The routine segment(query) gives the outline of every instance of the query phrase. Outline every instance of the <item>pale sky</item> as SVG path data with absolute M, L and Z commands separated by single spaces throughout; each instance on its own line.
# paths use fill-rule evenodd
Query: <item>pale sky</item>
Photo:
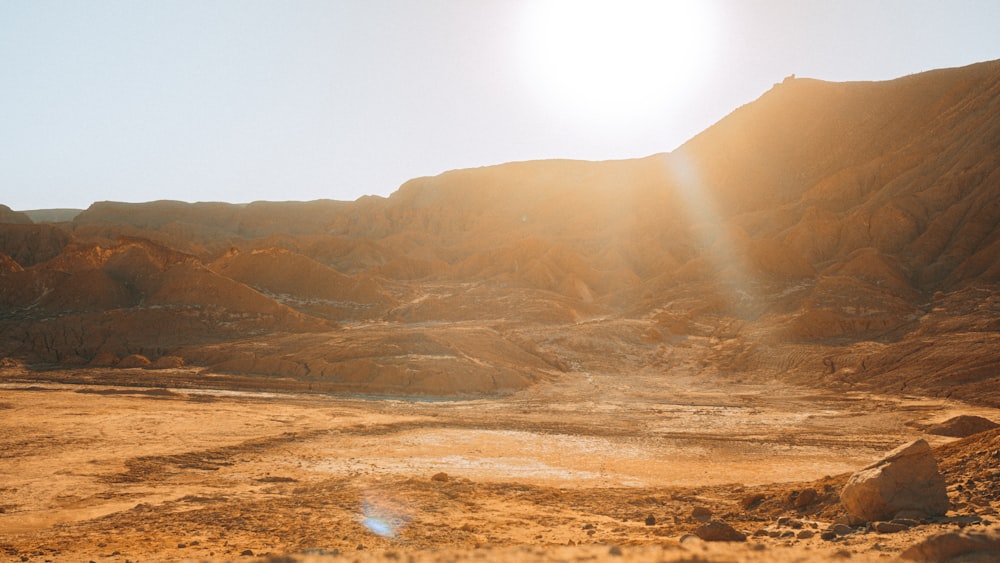
M 789 74 L 835 81 L 889 79 L 916 72 L 1000 58 L 1000 0 L 716 0 L 663 2 L 523 0 L 159 0 L 1 0 L 0 5 L 0 202 L 18 210 L 88 206 L 95 201 L 222 201 L 354 199 L 366 194 L 388 195 L 409 178 L 510 161 L 561 158 L 600 160 L 640 157 L 670 151 L 738 107 L 752 101 Z

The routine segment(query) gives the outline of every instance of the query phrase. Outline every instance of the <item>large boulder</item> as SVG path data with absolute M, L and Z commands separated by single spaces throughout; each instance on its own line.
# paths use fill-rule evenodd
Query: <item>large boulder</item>
M 879 461 L 852 474 L 841 494 L 841 501 L 850 514 L 867 521 L 888 520 L 902 512 L 910 515 L 943 516 L 950 507 L 943 476 L 939 472 L 929 444 L 923 438 L 896 448 Z

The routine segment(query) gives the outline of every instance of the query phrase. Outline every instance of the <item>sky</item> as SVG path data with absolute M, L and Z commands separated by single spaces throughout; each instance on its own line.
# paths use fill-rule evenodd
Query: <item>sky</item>
M 596 160 L 635 158 L 672 150 L 740 106 L 753 101 L 789 74 L 833 81 L 884 80 L 931 69 L 958 66 L 1000 58 L 1000 0 L 701 0 L 697 1 L 479 0 L 3 0 L 0 4 L 0 202 L 14 209 L 85 208 L 95 201 L 220 201 L 353 200 L 368 194 L 387 196 L 410 178 L 505 162 L 557 158 Z

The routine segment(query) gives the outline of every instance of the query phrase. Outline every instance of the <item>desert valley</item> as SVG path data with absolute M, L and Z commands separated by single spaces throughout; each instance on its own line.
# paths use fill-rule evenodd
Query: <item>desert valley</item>
M 997 560 L 1000 551 L 1000 295 L 1000 60 L 877 82 L 832 82 L 790 77 L 671 152 L 623 161 L 532 161 L 461 170 L 409 181 L 388 198 L 253 203 L 97 202 L 85 210 L 16 211 L 0 206 L 0 559 L 15 561 L 267 560 L 272 561 L 593 561 Z M 931 476 L 909 467 L 921 503 L 939 492 L 938 507 L 904 506 L 868 517 L 846 489 L 859 471 L 911 441 Z

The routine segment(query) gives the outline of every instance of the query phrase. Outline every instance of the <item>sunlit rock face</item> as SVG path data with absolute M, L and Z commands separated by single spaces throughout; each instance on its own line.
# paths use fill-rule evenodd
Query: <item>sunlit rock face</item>
M 765 377 L 808 383 L 834 382 L 1000 403 L 995 369 L 1000 355 L 1000 62 L 989 62 L 881 82 L 831 83 L 808 79 L 786 80 L 671 153 L 610 162 L 534 161 L 455 171 L 408 182 L 389 198 L 367 197 L 354 202 L 225 203 L 96 203 L 69 223 L 31 226 L 11 211 L 0 214 L 0 355 L 33 365 L 89 361 L 99 355 L 169 357 L 212 370 L 285 378 L 305 388 L 366 393 L 472 395 L 509 392 L 570 371 L 656 369 L 665 374 L 709 370 L 744 378 Z

